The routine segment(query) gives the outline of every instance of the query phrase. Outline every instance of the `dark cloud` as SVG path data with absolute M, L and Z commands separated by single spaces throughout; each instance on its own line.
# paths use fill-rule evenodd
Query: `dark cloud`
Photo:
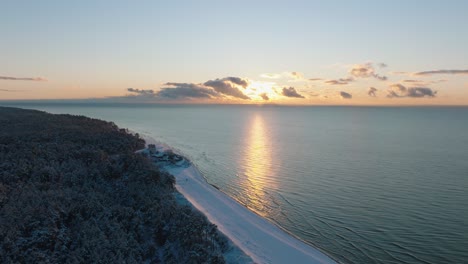
M 22 78 L 14 77 L 0 76 L 0 80 L 8 80 L 25 81 L 47 81 L 47 79 L 40 77 L 30 77 Z
M 374 87 L 370 87 L 368 90 L 368 92 L 367 92 L 369 96 L 374 97 L 378 96 L 376 94 L 376 92 L 379 90 Z
M 391 85 L 388 91 L 387 97 L 392 98 L 397 98 L 410 97 L 414 98 L 431 97 L 435 97 L 437 93 L 438 92 L 431 89 L 432 88 L 424 87 L 410 87 L 408 88 L 400 84 L 395 84 Z
M 307 80 L 311 81 L 320 81 L 324 79 L 321 78 L 311 78 Z
M 412 75 L 421 76 L 426 76 L 438 74 L 445 74 L 460 75 L 464 75 L 468 74 L 468 70 L 434 70 L 430 71 L 427 71 L 417 72 Z
M 354 79 L 350 77 L 351 78 L 342 78 L 334 80 L 328 80 L 323 83 L 325 83 L 331 85 L 346 85 L 353 81 L 354 81 Z
M 166 83 L 166 85 L 173 86 L 175 87 L 165 87 L 160 89 L 155 95 L 160 98 L 169 99 L 194 99 L 196 98 L 201 99 L 205 98 L 206 99 L 216 98 L 221 96 L 219 93 L 210 88 L 207 88 L 197 84 L 189 83 Z
M 221 79 L 209 80 L 203 84 L 170 82 L 163 84 L 167 87 L 162 87 L 159 91 L 151 90 L 153 89 L 144 90 L 142 89 L 128 88 L 127 91 L 133 93 L 122 98 L 129 98 L 145 100 L 153 100 L 176 99 L 184 100 L 185 99 L 210 99 L 221 98 L 228 96 L 244 99 L 250 99 L 239 89 L 245 89 L 249 84 L 248 80 L 236 77 L 226 77 Z
M 263 100 L 269 100 L 269 98 L 267 94 L 266 93 L 263 93 L 259 95 L 261 96 Z
M 335 79 L 325 80 L 324 83 L 330 85 L 346 85 L 356 80 L 356 78 L 374 78 L 383 81 L 389 79 L 385 76 L 380 75 L 376 73 L 374 67 L 371 62 L 363 65 L 356 65 L 352 67 L 349 71 L 349 72 L 351 76 L 346 78 Z M 384 68 L 387 67 L 387 64 L 383 63 L 379 63 L 376 65 L 380 68 Z M 312 78 L 307 80 L 311 81 L 316 81 L 323 80 L 320 78 Z
M 425 86 L 429 84 L 436 84 L 448 81 L 444 79 L 429 81 L 416 80 L 410 79 L 406 79 L 408 80 L 404 80 L 401 82 L 416 85 L 420 85 Z
M 340 94 L 341 98 L 346 99 L 351 99 L 352 97 L 353 96 L 349 93 L 342 91 L 340 91 Z
M 438 91 L 434 91 L 430 88 L 426 87 L 413 87 L 407 89 L 407 96 L 410 97 L 426 97 L 424 96 L 431 97 L 435 97 L 437 92 Z
M 362 65 L 356 65 L 351 68 L 350 73 L 352 77 L 359 78 L 367 78 L 372 77 L 383 81 L 387 80 L 387 77 L 385 76 L 378 75 L 375 71 L 373 66 L 370 62 L 366 64 Z
M 248 80 L 237 77 L 226 77 L 220 80 L 226 81 L 229 81 L 242 87 L 245 88 L 249 85 L 249 81 Z
M 298 93 L 294 87 L 288 87 L 290 88 L 284 87 L 281 92 L 282 95 L 288 97 L 301 98 L 305 98 L 304 96 Z
M 216 92 L 226 95 L 246 100 L 250 98 L 242 92 L 239 88 L 246 88 L 249 84 L 250 83 L 246 80 L 238 77 L 228 77 L 220 79 L 210 80 L 204 83 L 203 85 L 213 88 Z
M 144 90 L 140 89 L 128 88 L 127 91 L 140 95 L 147 96 L 154 96 L 154 90 Z

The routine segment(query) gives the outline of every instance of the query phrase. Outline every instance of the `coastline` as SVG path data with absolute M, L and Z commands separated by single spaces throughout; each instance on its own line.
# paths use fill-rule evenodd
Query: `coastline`
M 256 263 L 337 263 L 336 261 L 318 249 L 300 240 L 266 219 L 251 211 L 233 199 L 213 185 L 209 184 L 196 167 L 190 161 L 188 166 L 181 167 L 175 166 L 157 166 L 174 176 L 176 181 L 175 187 L 184 197 L 190 204 L 205 215 L 211 223 L 217 225 L 218 229 L 230 239 L 233 243 Z M 146 143 L 156 145 L 157 150 L 173 150 L 170 147 L 149 137 L 145 136 Z

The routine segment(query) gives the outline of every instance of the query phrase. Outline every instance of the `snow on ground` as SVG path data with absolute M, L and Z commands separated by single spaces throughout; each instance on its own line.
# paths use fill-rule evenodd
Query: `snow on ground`
M 312 247 L 287 233 L 267 220 L 254 213 L 208 183 L 194 165 L 186 167 L 166 166 L 165 169 L 176 178 L 176 188 L 192 205 L 200 211 L 213 223 L 217 225 L 219 230 L 223 233 L 238 247 L 253 259 L 257 263 L 289 263 L 300 264 L 305 263 L 309 264 L 316 263 L 337 263 L 318 249 Z M 170 147 L 146 135 L 144 138 L 148 144 L 155 144 L 158 151 L 168 151 Z
M 332 259 L 323 253 L 288 234 L 270 222 L 249 210 L 231 198 L 207 183 L 207 182 L 193 165 L 186 168 L 176 167 L 166 167 L 167 171 L 175 176 L 176 180 L 176 187 L 180 193 L 184 195 L 187 200 L 208 217 L 209 221 L 217 225 L 219 230 L 229 237 L 234 243 L 257 263 L 336 263 Z

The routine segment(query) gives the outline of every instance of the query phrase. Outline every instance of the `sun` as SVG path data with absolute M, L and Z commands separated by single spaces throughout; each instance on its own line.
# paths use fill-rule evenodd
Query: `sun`
M 245 94 L 251 98 L 255 101 L 261 102 L 265 102 L 277 99 L 278 97 L 277 93 L 275 92 L 274 87 L 277 84 L 273 82 L 251 81 L 249 85 L 245 90 Z

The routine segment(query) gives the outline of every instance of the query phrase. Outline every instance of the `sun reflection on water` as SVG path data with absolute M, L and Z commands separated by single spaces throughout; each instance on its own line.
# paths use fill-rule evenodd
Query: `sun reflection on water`
M 243 184 L 245 188 L 245 197 L 240 198 L 245 205 L 263 216 L 267 215 L 271 209 L 270 204 L 272 200 L 268 191 L 272 186 L 273 166 L 272 144 L 263 115 L 257 113 L 252 116 L 247 127 L 245 138 L 246 142 L 245 155 L 243 156 L 244 174 Z

